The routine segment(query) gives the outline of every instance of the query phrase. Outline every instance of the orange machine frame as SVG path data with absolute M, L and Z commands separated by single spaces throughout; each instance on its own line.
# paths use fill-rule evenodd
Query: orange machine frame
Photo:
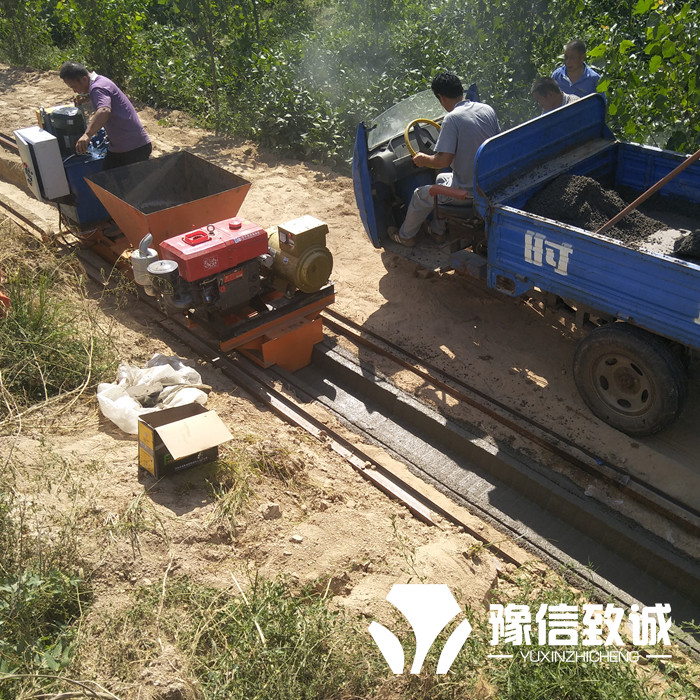
M 266 368 L 276 364 L 289 372 L 293 372 L 310 364 L 314 345 L 323 340 L 323 325 L 320 316 L 321 312 L 335 301 L 335 293 L 325 296 L 273 320 L 268 321 L 240 335 L 220 342 L 220 347 L 223 352 L 237 350 L 261 366 Z
M 86 182 L 111 216 L 113 220 L 97 223 L 94 229 L 74 234 L 82 243 L 93 248 L 96 253 L 130 275 L 129 251 L 139 246 L 144 236 L 150 233 L 152 237 L 151 245 L 157 249 L 162 241 L 182 232 L 236 215 L 251 185 L 249 181 L 186 151 L 180 151 L 157 158 L 86 176 Z M 276 364 L 289 371 L 295 371 L 309 364 L 314 345 L 324 339 L 320 312 L 336 300 L 331 283 L 316 294 L 309 295 L 308 300 L 292 300 L 287 311 L 281 293 L 273 293 L 277 307 L 270 314 L 251 308 L 211 323 L 205 317 L 200 321 L 196 313 L 187 318 L 191 325 L 201 326 L 216 335 L 222 352 L 237 350 L 265 368 Z M 239 322 L 243 326 L 240 335 L 231 336 Z

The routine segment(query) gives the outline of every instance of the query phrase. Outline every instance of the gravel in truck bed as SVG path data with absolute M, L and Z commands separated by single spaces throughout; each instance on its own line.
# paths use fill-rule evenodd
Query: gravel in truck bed
M 585 176 L 571 175 L 561 175 L 552 181 L 529 200 L 526 206 L 526 211 L 572 226 L 594 232 L 625 208 L 628 204 L 616 191 L 603 188 L 596 180 Z M 635 246 L 654 233 L 667 227 L 664 223 L 635 210 L 605 232 L 607 236 L 621 240 L 626 245 Z

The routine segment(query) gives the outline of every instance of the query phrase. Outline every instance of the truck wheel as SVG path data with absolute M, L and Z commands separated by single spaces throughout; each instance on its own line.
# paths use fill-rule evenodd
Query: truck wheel
M 686 372 L 681 359 L 661 338 L 628 323 L 616 323 L 595 328 L 582 341 L 575 352 L 573 370 L 575 382 L 584 401 L 595 415 L 612 426 L 631 436 L 644 436 L 653 434 L 668 426 L 680 412 L 686 395 Z

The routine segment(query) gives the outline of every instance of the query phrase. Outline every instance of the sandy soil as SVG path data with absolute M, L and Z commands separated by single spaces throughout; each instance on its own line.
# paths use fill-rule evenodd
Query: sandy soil
M 207 470 L 187 472 L 156 485 L 137 480 L 137 442 L 100 415 L 93 396 L 56 415 L 46 411 L 24 417 L 21 425 L 3 425 L 0 452 L 4 480 L 12 486 L 38 520 L 37 531 L 50 530 L 70 512 L 97 596 L 91 610 L 95 623 L 129 603 L 129 594 L 139 586 L 161 586 L 164 577 L 187 575 L 209 584 L 233 589 L 233 575 L 244 586 L 257 571 L 270 577 L 284 572 L 301 584 L 315 581 L 335 594 L 337 603 L 357 614 L 380 620 L 391 612 L 385 598 L 393 583 L 414 580 L 447 583 L 463 603 L 477 607 L 484 605 L 504 565 L 489 554 L 464 557 L 476 540 L 442 521 L 440 528 L 427 526 L 373 487 L 336 454 L 252 403 L 219 372 L 191 357 L 186 360 L 200 371 L 204 382 L 214 387 L 207 403 L 233 431 L 234 440 L 221 448 L 224 455 L 233 456 L 247 452 L 251 458 L 282 464 L 294 473 L 291 479 L 259 477 L 251 486 L 250 500 L 233 525 L 223 504 L 215 500 L 206 481 Z M 236 142 L 194 128 L 184 115 L 141 110 L 141 116 L 154 142 L 155 156 L 186 148 L 254 182 L 241 214 L 267 227 L 309 213 L 327 222 L 343 301 L 339 308 L 360 321 L 369 320 L 381 304 L 381 294 L 367 276 L 381 278 L 386 273 L 381 255 L 362 238 L 350 181 L 328 170 L 314 169 L 258 152 L 253 144 Z M 0 67 L 0 133 L 33 124 L 35 107 L 63 103 L 69 96 L 57 75 L 18 71 Z M 148 322 L 120 307 L 114 298 L 95 297 L 95 313 L 104 314 L 104 324 L 116 329 L 116 350 L 120 360 L 141 368 L 155 352 L 186 357 L 186 351 L 148 327 Z M 57 226 L 55 210 L 16 191 L 23 178 L 19 162 L 0 158 L 0 195 L 44 226 Z M 168 697 L 173 681 L 159 668 L 177 663 L 170 648 L 162 665 L 155 659 L 141 672 L 139 697 Z M 379 320 L 374 328 L 391 330 L 394 324 Z M 95 678 L 103 678 L 103 669 L 94 669 Z M 121 686 L 125 697 L 135 690 Z
M 254 566 L 266 573 L 287 572 L 303 581 L 330 576 L 339 601 L 362 614 L 375 615 L 393 581 L 409 580 L 418 570 L 427 582 L 445 583 L 463 591 L 470 604 L 481 604 L 497 581 L 497 563 L 490 555 L 475 563 L 461 555 L 474 540 L 449 528 L 428 528 L 374 489 L 325 446 L 315 444 L 247 400 L 235 386 L 209 367 L 199 367 L 205 382 L 214 387 L 209 403 L 234 431 L 234 447 L 281 454 L 299 464 L 299 480 L 291 485 L 270 478 L 255 484 L 254 504 L 233 538 L 223 525 L 217 505 L 195 472 L 161 483 L 149 495 L 147 517 L 151 526 L 135 540 L 114 533 L 143 489 L 136 476 L 136 442 L 98 415 L 94 399 L 56 424 L 37 419 L 10 441 L 3 439 L 0 454 L 25 491 L 51 494 L 41 507 L 47 514 L 77 498 L 82 531 L 103 533 L 85 537 L 85 550 L 99 571 L 100 606 L 118 606 L 133 585 L 160 584 L 165 574 L 191 574 L 221 585 L 231 585 L 231 572 L 243 575 Z M 184 114 L 142 108 L 139 113 L 153 141 L 155 155 L 187 149 L 253 182 L 240 214 L 267 227 L 308 213 L 328 223 L 339 311 L 525 413 L 599 454 L 652 480 L 670 463 L 682 465 L 674 480 L 663 485 L 683 498 L 698 477 L 697 456 L 700 443 L 695 427 L 700 393 L 695 371 L 689 404 L 678 423 L 659 437 L 634 441 L 593 418 L 577 394 L 570 371 L 575 341 L 521 304 L 451 274 L 424 275 L 408 260 L 373 248 L 366 238 L 355 205 L 351 180 L 326 169 L 284 160 L 257 147 L 195 128 Z M 35 123 L 34 109 L 66 102 L 71 96 L 56 73 L 25 72 L 0 66 L 0 132 L 11 134 L 12 130 Z M 123 310 L 102 306 L 120 326 L 119 359 L 140 367 L 154 352 L 185 353 Z M 269 521 L 262 517 L 268 503 L 278 503 L 283 517 Z M 23 199 L 38 219 L 51 220 L 52 212 Z M 18 173 L 6 162 L 0 166 L 0 179 L 15 181 Z M 498 438 L 497 428 L 473 416 L 479 430 Z M 427 398 L 442 407 L 445 399 L 432 392 Z M 413 391 L 425 397 L 428 389 L 417 385 Z M 294 534 L 302 537 L 300 544 L 289 540 Z

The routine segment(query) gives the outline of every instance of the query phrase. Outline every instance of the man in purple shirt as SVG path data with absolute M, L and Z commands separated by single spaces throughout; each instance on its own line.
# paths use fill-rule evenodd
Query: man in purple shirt
M 595 93 L 597 85 L 600 79 L 600 75 L 585 63 L 586 53 L 586 44 L 581 40 L 573 40 L 564 46 L 564 65 L 556 69 L 551 76 L 558 84 L 563 93 L 576 95 L 580 97 Z
M 91 101 L 95 111 L 84 134 L 76 142 L 76 154 L 86 154 L 91 139 L 103 126 L 109 139 L 108 149 L 103 165 L 104 170 L 149 159 L 152 148 L 152 144 L 132 104 L 120 89 L 110 79 L 89 71 L 81 64 L 69 61 L 62 65 L 59 72 L 61 79 L 77 94 L 76 103 Z

